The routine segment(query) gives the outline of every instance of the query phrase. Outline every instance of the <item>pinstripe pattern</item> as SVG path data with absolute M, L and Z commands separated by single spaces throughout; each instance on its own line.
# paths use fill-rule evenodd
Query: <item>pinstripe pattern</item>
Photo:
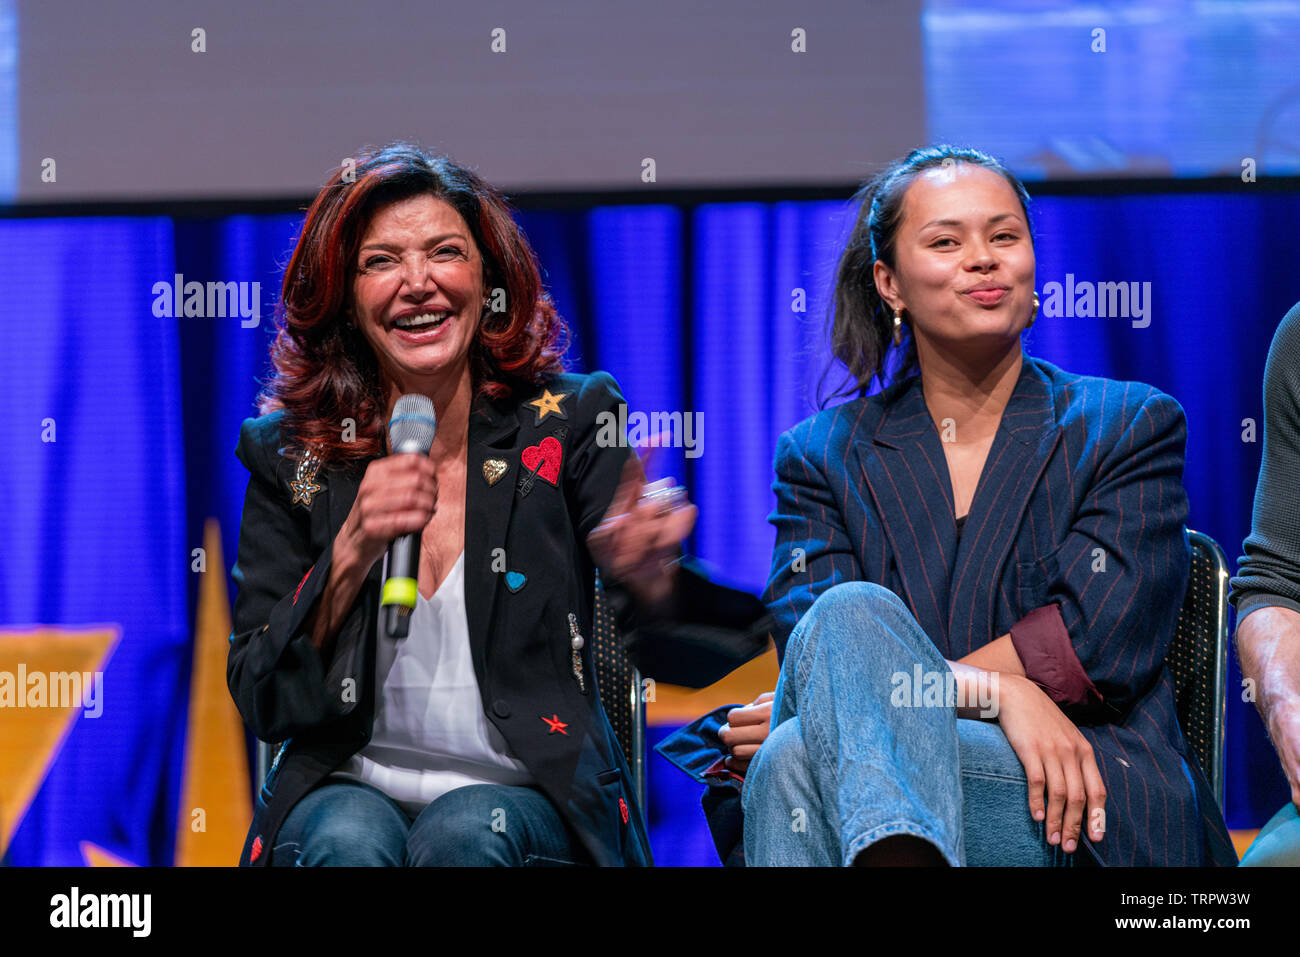
M 1164 664 L 1189 575 L 1190 551 L 1183 529 L 1189 509 L 1181 478 L 1187 426 L 1179 403 L 1148 385 L 1074 375 L 1027 355 L 981 474 L 960 543 L 956 535 L 952 493 L 941 438 L 928 413 L 918 377 L 813 416 L 781 436 L 776 455 L 776 543 L 765 601 L 776 619 L 775 638 L 782 655 L 791 630 L 822 592 L 843 581 L 866 580 L 883 584 L 901 597 L 944 657 L 956 660 L 1001 635 L 1034 608 L 1057 602 L 1080 663 L 1110 708 L 1104 723 L 1080 728 L 1095 750 L 1107 789 L 1107 836 L 1096 848 L 1104 864 L 1175 865 L 1236 862 L 1222 817 L 1176 723 L 1172 680 Z M 1189 755 L 1201 814 L 1182 768 L 1179 754 Z

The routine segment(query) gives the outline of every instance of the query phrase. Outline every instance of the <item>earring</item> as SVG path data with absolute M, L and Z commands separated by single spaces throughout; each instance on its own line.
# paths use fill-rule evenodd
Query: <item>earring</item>
M 902 319 L 900 310 L 895 308 L 893 320 L 893 341 L 896 347 L 901 345 L 902 331 Z
M 1033 294 L 1033 310 L 1028 324 L 1026 328 L 1032 327 L 1036 319 L 1040 304 L 1039 297 L 1036 291 Z

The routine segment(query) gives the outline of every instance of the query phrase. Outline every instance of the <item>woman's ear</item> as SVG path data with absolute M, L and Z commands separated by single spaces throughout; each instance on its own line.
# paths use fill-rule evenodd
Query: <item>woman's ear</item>
M 904 308 L 898 289 L 895 274 L 886 264 L 877 259 L 873 265 L 873 282 L 880 297 L 888 306 L 892 312 L 897 312 Z

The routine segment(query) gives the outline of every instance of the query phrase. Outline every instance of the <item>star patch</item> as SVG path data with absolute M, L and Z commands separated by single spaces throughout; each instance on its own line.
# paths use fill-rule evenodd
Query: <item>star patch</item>
M 313 495 L 322 490 L 322 486 L 316 483 L 315 478 L 322 461 L 313 452 L 307 451 L 299 462 L 294 479 L 289 484 L 293 494 L 291 505 L 302 504 L 310 509 Z
M 570 393 L 553 394 L 544 388 L 542 396 L 525 404 L 535 408 L 535 425 L 540 425 L 548 415 L 554 414 L 561 419 L 567 419 L 567 415 L 561 407 L 561 403 Z
M 312 497 L 315 493 L 321 491 L 322 487 L 310 479 L 297 479 L 289 484 L 294 492 L 291 504 L 303 504 L 310 508 Z
M 540 719 L 549 725 L 549 733 L 553 734 L 558 732 L 567 735 L 567 724 L 559 719 L 557 715 L 554 714 L 549 718 L 543 715 Z

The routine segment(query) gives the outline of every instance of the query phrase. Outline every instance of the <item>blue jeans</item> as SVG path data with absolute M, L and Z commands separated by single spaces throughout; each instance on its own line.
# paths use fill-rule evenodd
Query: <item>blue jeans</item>
M 1293 867 L 1300 866 L 1300 816 L 1294 803 L 1287 802 L 1262 829 L 1241 859 L 1240 866 L 1262 866 L 1266 867 L 1287 866 Z
M 952 865 L 1071 866 L 1075 856 L 1091 854 L 1082 844 L 1071 856 L 1046 842 L 1045 824 L 1034 821 L 1029 810 L 1027 779 L 1017 756 L 996 722 L 958 719 L 953 706 L 926 706 L 908 696 L 895 698 L 902 676 L 909 682 L 918 672 L 940 678 L 952 671 L 901 600 L 889 590 L 872 583 L 850 581 L 825 592 L 798 623 L 787 645 L 773 705 L 771 733 L 751 762 L 742 792 L 746 862 L 751 865 L 850 865 L 861 851 L 887 836 L 910 835 L 933 844 Z M 898 700 L 922 706 L 898 706 Z
M 413 821 L 389 796 L 365 782 L 329 779 L 306 795 L 291 811 L 276 837 L 271 866 L 576 866 L 591 860 L 545 795 L 535 788 L 497 785 L 472 785 L 451 790 L 423 808 Z

